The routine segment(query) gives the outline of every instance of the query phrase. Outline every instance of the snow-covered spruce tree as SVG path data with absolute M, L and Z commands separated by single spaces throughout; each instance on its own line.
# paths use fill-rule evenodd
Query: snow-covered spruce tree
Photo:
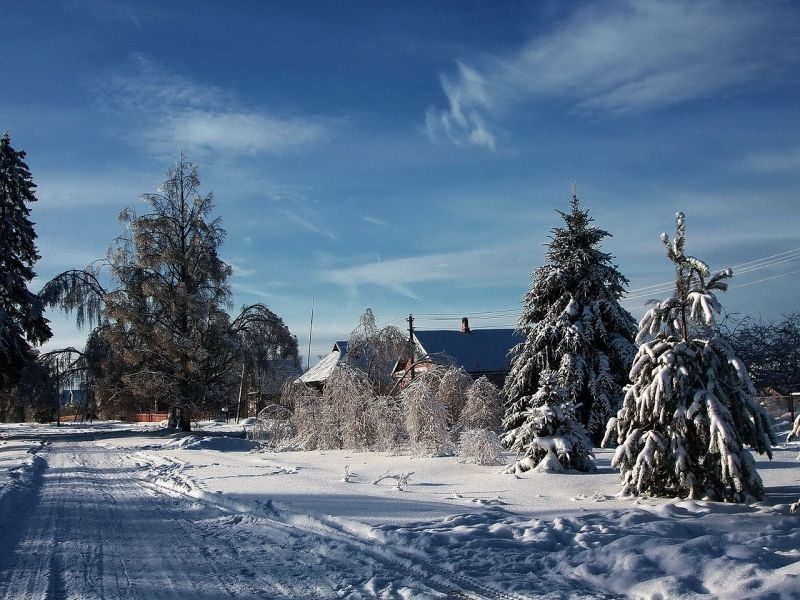
M 621 405 L 622 391 L 635 351 L 633 343 L 636 328 L 635 319 L 618 303 L 628 282 L 612 261 L 613 257 L 599 249 L 599 245 L 610 233 L 596 227 L 573 188 L 570 212 L 559 212 L 567 226 L 553 229 L 547 252 L 547 263 L 534 271 L 530 288 L 524 297 L 524 310 L 517 329 L 526 339 L 514 348 L 512 368 L 505 382 L 506 411 L 503 426 L 507 432 L 503 439 L 507 447 L 514 445 L 516 433 L 525 422 L 543 370 L 554 370 L 557 374 L 558 384 L 566 389 L 569 399 L 578 407 L 580 419 L 596 442 L 600 441 L 607 421 Z
M 771 457 L 771 445 L 776 441 L 767 413 L 752 400 L 755 392 L 743 364 L 735 355 L 727 341 L 712 329 L 714 315 L 722 310 L 714 292 L 727 290 L 726 279 L 732 276 L 730 268 L 712 275 L 706 263 L 685 253 L 685 216 L 677 212 L 677 234 L 672 242 L 665 233 L 661 237 L 676 268 L 676 288 L 673 297 L 654 305 L 641 320 L 637 343 L 641 344 L 632 367 L 623 405 L 616 417 L 609 421 L 605 440 L 619 443 L 611 465 L 620 469 L 624 494 L 701 498 L 731 501 L 746 501 L 763 498 L 763 487 L 752 457 L 745 445 Z
M 30 218 L 30 203 L 37 201 L 34 193 L 36 188 L 25 160 L 25 152 L 16 150 L 11 146 L 9 136 L 7 132 L 0 139 L 0 390 L 14 385 L 19 379 L 23 371 L 33 360 L 30 344 L 41 344 L 52 336 L 48 322 L 42 315 L 44 305 L 39 296 L 29 291 L 27 285 L 35 276 L 32 266 L 39 258 L 35 244 L 36 234 Z
M 448 456 L 453 454 L 454 446 L 447 425 L 448 415 L 446 407 L 434 394 L 423 378 L 419 378 L 412 383 L 402 392 L 402 399 L 404 408 L 406 425 L 413 452 L 419 456 Z
M 506 472 L 524 472 L 532 469 L 542 472 L 560 472 L 570 469 L 585 471 L 594 470 L 592 446 L 584 428 L 575 415 L 574 405 L 567 390 L 559 384 L 558 374 L 553 371 L 546 370 L 541 373 L 538 389 L 534 395 L 525 402 L 530 406 L 525 412 L 523 425 L 511 432 L 513 441 L 510 449 L 516 452 L 519 458 L 515 463 L 509 466 Z

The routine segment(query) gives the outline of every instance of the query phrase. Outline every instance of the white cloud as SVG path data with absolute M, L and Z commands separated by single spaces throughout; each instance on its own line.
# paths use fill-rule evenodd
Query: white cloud
M 117 206 L 121 209 L 126 206 L 135 205 L 143 190 L 154 188 L 158 181 L 153 176 L 127 171 L 122 173 L 94 173 L 77 176 L 75 172 L 64 173 L 50 172 L 37 177 L 37 197 L 39 201 L 35 206 L 35 210 L 70 209 L 104 206 Z
M 277 210 L 285 219 L 299 227 L 308 231 L 322 235 L 332 240 L 336 240 L 336 237 L 332 231 L 320 224 L 320 219 L 317 213 L 309 208 L 297 204 L 290 208 L 281 208 Z
M 163 132 L 151 132 L 150 135 L 162 141 L 175 140 L 182 148 L 196 152 L 214 149 L 218 151 L 240 153 L 277 152 L 294 147 L 308 144 L 321 137 L 324 132 L 323 126 L 298 119 L 289 119 L 283 120 L 255 113 L 233 112 L 212 112 L 197 110 L 192 110 L 167 117 L 169 129 Z M 166 134 L 166 140 L 162 138 Z
M 367 215 L 362 216 L 362 220 L 366 222 L 374 225 L 378 225 L 384 227 L 388 227 L 389 225 L 387 222 L 379 218 Z
M 469 66 L 459 62 L 457 78 L 453 79 L 443 75 L 441 81 L 443 89 L 448 101 L 448 106 L 446 110 L 429 109 L 426 113 L 426 131 L 433 141 L 447 139 L 459 145 L 469 144 L 479 146 L 485 146 L 491 150 L 495 150 L 495 137 L 488 129 L 482 114 L 482 110 L 492 110 L 493 103 L 485 78 Z
M 800 171 L 800 149 L 793 149 L 795 150 L 756 153 L 749 156 L 742 163 L 744 167 L 755 170 L 765 172 Z
M 108 108 L 123 113 L 136 121 L 133 137 L 137 140 L 144 139 L 158 150 L 172 156 L 179 148 L 195 155 L 213 151 L 230 155 L 268 152 L 277 153 L 305 146 L 321 139 L 328 133 L 328 127 L 318 118 L 281 116 L 243 107 L 233 94 L 216 86 L 202 84 L 173 72 L 138 54 L 134 59 L 133 74 L 118 75 L 105 82 L 101 102 Z
M 572 110 L 593 113 L 616 113 L 647 110 L 777 81 L 800 62 L 800 45 L 795 25 L 799 17 L 796 6 L 739 2 L 697 1 L 664 2 L 631 0 L 615 4 L 606 3 L 582 5 L 549 32 L 536 36 L 514 53 L 478 59 L 476 67 L 459 62 L 455 76 L 442 76 L 442 85 L 447 101 L 447 108 L 433 107 L 426 112 L 426 132 L 431 139 L 495 148 L 494 119 L 522 102 L 538 99 L 562 100 Z
M 517 276 L 530 270 L 531 261 L 527 244 L 510 244 L 500 246 L 486 247 L 457 252 L 432 254 L 373 262 L 360 265 L 329 270 L 321 274 L 324 280 L 354 289 L 362 285 L 374 285 L 386 288 L 411 298 L 418 298 L 410 288 L 413 283 L 440 282 L 457 282 L 467 285 L 483 286 L 506 279 L 509 275 Z

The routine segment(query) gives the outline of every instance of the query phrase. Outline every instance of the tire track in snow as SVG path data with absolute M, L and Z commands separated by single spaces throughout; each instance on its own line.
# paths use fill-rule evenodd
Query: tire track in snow
M 242 557 L 236 554 L 232 536 L 221 527 L 208 529 L 209 535 L 224 540 L 216 546 L 226 550 L 221 553 L 209 553 L 199 532 L 208 522 L 217 523 L 221 515 L 218 509 L 183 500 L 177 501 L 146 487 L 136 476 L 134 463 L 117 450 L 97 448 L 86 442 L 58 442 L 49 447 L 46 458 L 48 464 L 36 493 L 14 514 L 17 543 L 0 559 L 0 598 L 187 598 L 198 599 L 228 597 L 244 598 L 315 597 L 335 597 L 334 589 L 320 590 L 298 583 L 289 586 L 281 582 L 280 560 L 265 560 L 264 554 L 251 566 L 258 576 L 244 581 L 239 570 Z
M 400 573 L 416 582 L 425 584 L 431 591 L 450 598 L 461 598 L 511 600 L 523 600 L 525 595 L 494 589 L 466 575 L 444 571 L 431 561 L 409 553 L 392 549 L 376 540 L 335 520 L 298 514 L 284 508 L 279 508 L 271 502 L 264 504 L 258 502 L 254 505 L 205 491 L 191 478 L 181 473 L 184 466 L 182 462 L 167 456 L 156 456 L 140 451 L 139 456 L 149 461 L 156 475 L 147 477 L 150 483 L 165 493 L 194 499 L 231 512 L 245 514 L 265 526 L 281 527 L 298 535 L 306 535 L 318 539 L 317 543 L 323 546 L 334 544 L 348 547 L 345 556 L 369 557 L 382 571 L 395 574 L 395 579 Z M 340 553 L 335 550 L 332 554 Z

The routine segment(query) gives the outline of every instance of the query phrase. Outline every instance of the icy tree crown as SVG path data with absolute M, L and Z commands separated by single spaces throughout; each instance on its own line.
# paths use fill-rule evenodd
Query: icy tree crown
M 689 339 L 689 319 L 698 325 L 707 327 L 714 324 L 714 316 L 722 311 L 714 291 L 727 291 L 727 284 L 724 280 L 733 276 L 733 269 L 727 268 L 712 275 L 708 265 L 702 260 L 685 254 L 685 215 L 681 211 L 675 214 L 676 222 L 676 236 L 672 241 L 666 233 L 661 233 L 661 240 L 667 248 L 668 258 L 675 264 L 676 284 L 674 295 L 663 302 L 651 301 L 654 305 L 645 315 L 642 320 L 636 342 L 641 343 L 661 332 L 685 340 Z

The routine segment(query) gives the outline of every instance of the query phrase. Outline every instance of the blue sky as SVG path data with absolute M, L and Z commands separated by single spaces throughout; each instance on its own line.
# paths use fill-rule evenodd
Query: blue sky
M 615 235 L 605 244 L 631 282 L 632 295 L 624 304 L 638 317 L 646 298 L 672 275 L 657 235 L 672 230 L 675 210 L 687 213 L 690 251 L 718 267 L 742 265 L 722 301 L 728 310 L 771 318 L 797 310 L 800 296 L 800 5 L 787 2 L 305 2 L 107 2 L 19 3 L 2 0 L 0 128 L 9 130 L 14 147 L 26 150 L 40 200 L 33 213 L 39 235 L 38 286 L 60 271 L 98 259 L 121 229 L 115 217 L 126 206 L 141 206 L 138 195 L 154 190 L 181 152 L 199 166 L 204 191 L 212 191 L 228 238 L 220 253 L 232 266 L 235 306 L 263 301 L 285 319 L 306 352 L 312 293 L 316 304 L 312 361 L 353 328 L 364 307 L 372 307 L 380 322 L 399 324 L 412 312 L 421 328 L 457 327 L 458 321 L 438 320 L 472 312 L 472 326 L 512 326 L 531 271 L 542 263 L 549 229 L 561 223 L 555 209 L 566 209 L 573 181 L 598 224 Z M 49 347 L 80 343 L 82 338 L 62 315 L 52 314 L 56 335 Z

